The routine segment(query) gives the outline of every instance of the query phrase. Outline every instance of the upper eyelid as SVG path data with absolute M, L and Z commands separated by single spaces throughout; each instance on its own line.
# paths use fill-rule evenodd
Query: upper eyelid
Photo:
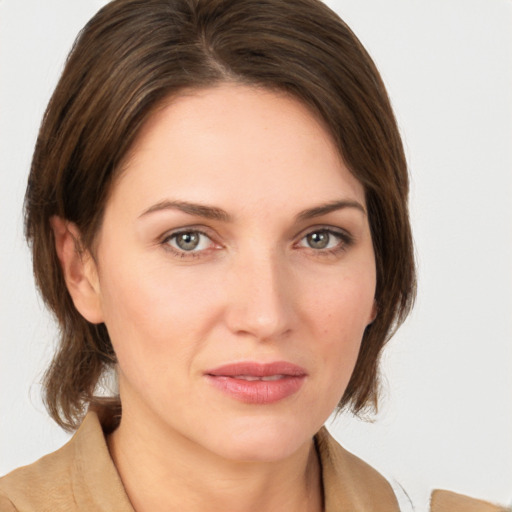
M 299 234 L 294 238 L 300 240 L 309 234 L 319 231 L 326 231 L 335 235 L 342 236 L 340 237 L 355 238 L 350 231 L 344 228 L 334 226 L 330 225 L 317 225 L 315 226 L 311 226 L 305 229 L 301 230 Z
M 187 226 L 183 227 L 177 228 L 169 230 L 162 234 L 159 238 L 162 241 L 164 241 L 183 233 L 193 232 L 198 233 L 207 237 L 213 241 L 214 235 L 208 231 L 211 231 L 205 227 L 193 226 Z

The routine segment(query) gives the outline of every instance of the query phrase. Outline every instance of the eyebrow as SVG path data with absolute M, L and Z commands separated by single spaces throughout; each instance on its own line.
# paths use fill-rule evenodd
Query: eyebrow
M 361 211 L 365 215 L 367 214 L 365 209 L 362 204 L 356 201 L 350 200 L 336 200 L 308 209 L 304 210 L 297 215 L 297 220 L 302 221 L 322 216 L 331 213 L 331 212 L 347 208 L 354 208 Z
M 225 222 L 229 222 L 233 219 L 226 211 L 216 207 L 183 201 L 172 200 L 174 201 L 165 200 L 158 203 L 145 210 L 139 217 L 140 218 L 157 211 L 168 210 L 178 210 L 188 214 L 203 217 L 208 219 L 217 220 Z
M 184 201 L 172 200 L 164 200 L 152 206 L 144 211 L 139 217 L 140 218 L 152 213 L 165 210 L 178 210 L 188 214 L 225 222 L 231 222 L 233 219 L 231 215 L 224 210 L 217 207 Z M 366 210 L 359 202 L 350 200 L 336 200 L 301 211 L 296 217 L 297 221 L 302 221 L 322 216 L 341 209 L 350 208 L 354 208 L 361 211 L 366 216 Z

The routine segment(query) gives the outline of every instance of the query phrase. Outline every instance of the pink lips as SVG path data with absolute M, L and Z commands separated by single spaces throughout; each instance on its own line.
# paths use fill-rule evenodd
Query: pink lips
M 226 365 L 207 371 L 205 375 L 213 386 L 241 402 L 251 404 L 270 404 L 281 400 L 296 393 L 302 385 L 308 373 L 302 368 L 289 362 L 275 362 L 267 364 L 252 362 L 242 362 Z

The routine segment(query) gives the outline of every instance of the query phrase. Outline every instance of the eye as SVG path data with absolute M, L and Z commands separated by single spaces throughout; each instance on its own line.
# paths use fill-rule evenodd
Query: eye
M 329 251 L 340 249 L 343 249 L 352 242 L 349 235 L 329 229 L 317 229 L 310 232 L 303 237 L 300 241 L 298 246 L 320 251 L 324 250 Z
M 325 231 L 319 231 L 308 234 L 305 238 L 305 241 L 310 248 L 317 249 L 324 249 L 328 248 L 332 245 L 332 241 L 334 238 L 329 232 Z
M 187 230 L 174 233 L 167 237 L 164 242 L 174 249 L 181 252 L 198 252 L 210 248 L 213 244 L 212 240 L 205 234 L 196 230 Z

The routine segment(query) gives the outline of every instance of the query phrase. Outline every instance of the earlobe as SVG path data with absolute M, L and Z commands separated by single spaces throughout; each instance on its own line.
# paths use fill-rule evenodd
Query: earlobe
M 369 320 L 368 325 L 371 325 L 375 320 L 378 314 L 378 311 L 379 309 L 377 301 L 374 299 L 370 317 Z
M 104 322 L 101 304 L 101 294 L 96 263 L 88 250 L 81 248 L 80 241 L 81 236 L 79 230 L 75 224 L 54 215 L 50 220 L 54 235 L 56 251 L 67 287 L 76 308 L 83 317 L 90 322 L 95 324 Z

